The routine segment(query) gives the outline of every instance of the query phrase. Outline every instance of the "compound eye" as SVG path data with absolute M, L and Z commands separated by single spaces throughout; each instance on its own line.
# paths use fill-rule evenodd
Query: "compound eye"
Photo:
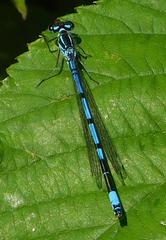
M 65 21 L 67 22 L 64 22 L 64 29 L 68 31 L 72 30 L 74 27 L 74 26 L 73 22 L 69 21 Z
M 53 24 L 48 27 L 49 31 L 54 32 L 58 32 L 60 29 L 60 25 L 55 23 Z

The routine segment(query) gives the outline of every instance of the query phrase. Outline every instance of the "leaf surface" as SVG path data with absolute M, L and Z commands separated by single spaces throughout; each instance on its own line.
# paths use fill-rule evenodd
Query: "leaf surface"
M 76 101 L 71 75 L 66 64 L 61 74 L 46 81 L 37 89 L 36 85 L 43 79 L 56 73 L 56 54 L 50 53 L 42 38 L 29 45 L 29 51 L 18 57 L 18 63 L 11 66 L 8 70 L 9 76 L 0 90 L 1 99 L 0 104 L 1 111 L 0 120 L 0 180 L 1 184 L 0 193 L 0 238 L 5 240 L 12 239 L 56 239 L 60 240 L 71 239 L 97 239 L 101 240 L 116 239 L 164 239 L 164 232 L 166 223 L 165 214 L 166 209 L 165 180 L 166 167 L 165 156 L 165 84 L 166 49 L 165 45 L 166 21 L 166 5 L 164 0 L 153 1 L 123 0 L 103 0 L 92 6 L 78 8 L 78 13 L 64 17 L 75 22 L 75 32 L 82 38 L 81 47 L 93 57 L 86 59 L 84 64 L 90 75 L 101 84 L 97 85 L 87 78 L 106 126 L 113 140 L 127 173 L 127 177 L 124 187 L 113 172 L 120 195 L 127 214 L 128 226 L 122 229 L 114 216 L 105 189 L 99 190 L 91 176 L 86 146 Z M 47 37 L 53 37 L 50 33 Z

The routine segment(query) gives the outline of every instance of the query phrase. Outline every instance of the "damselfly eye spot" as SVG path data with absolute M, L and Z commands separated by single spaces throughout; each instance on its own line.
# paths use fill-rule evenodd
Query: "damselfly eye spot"
M 74 27 L 74 23 L 70 21 L 66 21 L 65 23 L 64 21 L 64 29 L 68 31 L 72 30 Z
M 56 24 L 53 24 L 48 27 L 49 31 L 54 32 L 58 32 L 60 30 L 60 26 Z

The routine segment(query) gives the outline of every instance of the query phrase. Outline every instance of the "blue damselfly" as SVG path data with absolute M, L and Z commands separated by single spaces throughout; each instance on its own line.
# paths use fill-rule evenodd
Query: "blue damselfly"
M 68 32 L 74 28 L 73 22 L 69 21 L 64 22 L 58 19 L 50 27 L 49 25 L 49 30 L 54 33 L 58 33 L 57 37 L 54 38 L 59 51 L 58 56 L 60 52 L 62 53 L 67 62 L 73 78 L 74 82 L 75 89 L 77 94 L 77 99 L 82 121 L 83 125 L 84 132 L 87 143 L 88 148 L 90 165 L 92 174 L 95 175 L 98 186 L 101 187 L 101 183 L 102 175 L 103 174 L 105 181 L 110 201 L 115 214 L 119 218 L 121 218 L 123 214 L 123 209 L 108 163 L 108 160 L 110 160 L 114 169 L 119 176 L 123 179 L 124 169 L 118 157 L 108 133 L 103 123 L 102 119 L 100 115 L 93 96 L 89 87 L 83 75 L 83 70 L 89 75 L 85 69 L 81 61 L 81 56 L 86 58 L 88 56 L 81 47 L 77 43 L 76 39 L 75 34 Z M 85 55 L 82 55 L 78 50 L 79 47 Z M 47 79 L 43 79 L 38 85 L 39 85 Z

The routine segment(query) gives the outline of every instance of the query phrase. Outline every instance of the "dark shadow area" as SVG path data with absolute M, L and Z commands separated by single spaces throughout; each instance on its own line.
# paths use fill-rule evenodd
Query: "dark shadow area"
M 126 212 L 125 211 L 123 207 L 123 204 L 122 206 L 123 211 L 123 215 L 119 220 L 121 228 L 122 227 L 124 227 L 128 225 Z
M 42 0 L 31 0 L 27 1 L 28 8 L 28 12 L 27 19 L 23 20 L 20 14 L 12 3 L 11 1 L 1 0 L 0 3 L 0 27 L 1 31 L 0 44 L 0 79 L 3 79 L 6 75 L 5 69 L 10 65 L 15 62 L 15 57 L 19 55 L 27 50 L 27 43 L 31 42 L 38 38 L 38 36 L 52 21 L 58 17 L 71 13 L 75 12 L 74 8 L 78 6 L 84 5 L 88 5 L 93 4 L 93 0 L 71 0 L 73 1 L 59 0 L 50 1 Z

